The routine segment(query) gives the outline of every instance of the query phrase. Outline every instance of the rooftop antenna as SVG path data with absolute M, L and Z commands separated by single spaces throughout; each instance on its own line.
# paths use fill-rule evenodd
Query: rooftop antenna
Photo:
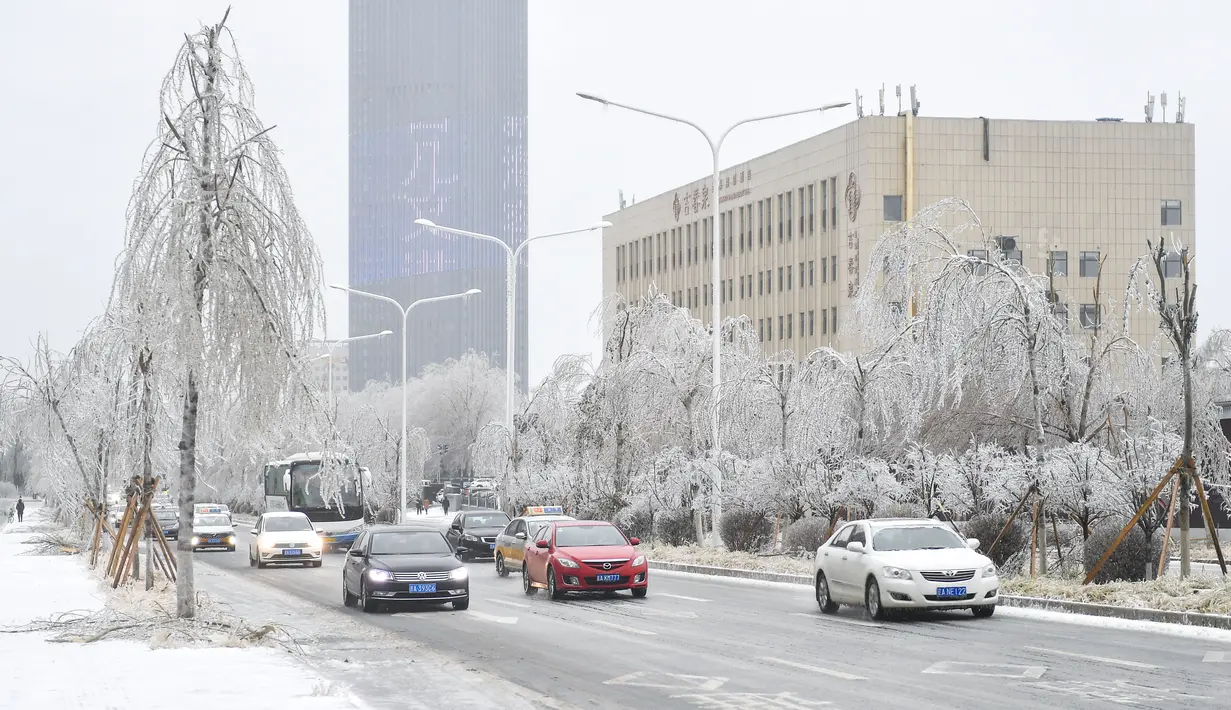
M 914 116 L 918 116 L 920 104 L 917 98 L 915 85 L 910 85 L 910 95 L 911 111 Z
M 619 208 L 623 210 L 626 206 L 626 202 L 624 198 L 624 194 L 622 189 L 618 190 L 619 198 Z
M 883 83 L 879 90 L 879 113 L 882 117 L 885 115 L 885 87 Z
M 636 203 L 635 193 L 633 193 L 631 199 L 631 204 L 635 205 Z
M 1155 98 L 1153 94 L 1147 93 L 1147 102 L 1144 107 L 1145 115 L 1145 120 L 1148 124 L 1153 122 Z
M 855 91 L 855 103 L 857 115 L 857 118 L 861 118 L 865 115 L 863 114 L 862 101 L 862 96 L 857 88 Z
M 898 101 L 898 116 L 903 115 L 901 98 L 902 100 L 902 88 L 899 83 L 896 87 L 896 94 Z
M 1184 122 L 1184 115 L 1186 103 L 1186 98 L 1184 97 L 1177 91 L 1176 122 L 1178 124 Z
M 1167 93 L 1164 91 L 1159 94 L 1160 101 L 1161 115 L 1161 122 L 1166 122 Z

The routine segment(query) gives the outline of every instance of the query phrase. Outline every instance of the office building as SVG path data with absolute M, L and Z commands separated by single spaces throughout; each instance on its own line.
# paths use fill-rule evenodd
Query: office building
M 331 353 L 328 345 L 323 343 L 311 343 L 308 349 L 308 356 L 310 360 L 312 383 L 323 392 L 329 391 L 331 378 L 333 391 L 338 394 L 348 391 L 349 383 L 348 349 L 351 343 L 342 343 L 334 346 Z
M 405 305 L 423 298 L 480 289 L 483 295 L 420 307 L 411 312 L 407 338 L 409 375 L 416 376 L 426 364 L 458 357 L 470 349 L 487 353 L 499 367 L 505 362 L 505 253 L 499 246 L 473 239 L 439 235 L 413 224 L 420 217 L 443 225 L 495 236 L 514 246 L 525 237 L 527 226 L 527 0 L 351 0 L 349 18 L 349 282 L 352 288 L 390 296 Z M 351 387 L 358 390 L 371 380 L 399 381 L 401 344 L 396 337 L 353 343 L 349 359 Z M 349 331 L 352 336 L 402 329 L 398 312 L 389 304 L 353 295 L 349 296 Z M 517 373 L 524 384 L 527 360 L 526 260 L 520 260 L 517 298 Z
M 1053 263 L 1059 311 L 1077 329 L 1109 313 L 1095 313 L 1093 293 L 1099 262 L 1103 259 L 1102 294 L 1122 301 L 1129 271 L 1150 240 L 1173 237 L 1194 248 L 1194 128 L 1191 124 L 1108 120 L 1047 121 L 907 116 L 868 116 L 722 171 L 719 192 L 723 223 L 719 299 L 724 317 L 745 314 L 760 334 L 766 355 L 793 349 L 799 358 L 820 346 L 855 351 L 848 313 L 877 237 L 926 206 L 952 196 L 968 200 L 989 235 L 1008 238 L 999 244 L 1035 274 L 1046 274 Z M 710 175 L 606 216 L 614 226 L 604 231 L 603 291 L 636 298 L 655 288 L 708 324 L 712 320 L 711 179 Z M 1157 317 L 1140 311 L 1131 317 L 1130 334 L 1144 344 L 1157 333 Z M 1166 266 L 1178 275 L 1178 258 Z

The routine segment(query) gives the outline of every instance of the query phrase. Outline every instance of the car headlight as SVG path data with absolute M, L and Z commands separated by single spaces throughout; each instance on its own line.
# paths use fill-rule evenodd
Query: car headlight
M 236 537 L 232 534 L 233 535 L 229 535 L 226 539 L 228 544 L 233 545 L 237 544 L 236 543 Z
M 200 544 L 200 538 L 197 536 L 193 536 L 191 540 L 191 544 L 195 546 Z
M 997 569 L 995 564 L 990 564 L 983 568 L 982 573 L 982 577 L 986 578 L 997 577 Z
M 903 569 L 889 566 L 885 566 L 883 569 L 884 577 L 891 579 L 899 579 L 908 580 L 912 578 L 909 572 Z
M 309 545 L 311 549 L 320 550 L 324 544 L 322 540 L 318 535 L 318 537 L 310 541 Z
M 385 582 L 393 580 L 393 575 L 389 571 L 381 569 L 370 569 L 368 572 L 369 579 L 375 582 Z
M 645 563 L 646 559 L 644 555 L 640 555 L 633 560 L 632 565 L 633 567 L 639 566 Z
M 578 569 L 579 567 L 578 563 L 568 558 L 561 557 L 557 560 L 561 567 L 573 569 Z
M 479 542 L 479 538 L 469 533 L 465 533 L 462 535 L 462 539 L 471 542 Z
M 347 531 L 347 533 L 357 533 L 363 530 L 364 526 L 362 523 Z
M 458 567 L 450 572 L 449 579 L 458 581 L 468 579 L 468 569 L 465 567 Z

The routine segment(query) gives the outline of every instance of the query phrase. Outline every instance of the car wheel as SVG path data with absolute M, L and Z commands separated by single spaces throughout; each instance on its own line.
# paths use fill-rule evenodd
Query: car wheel
M 267 567 L 267 563 L 263 561 L 261 561 L 258 557 L 256 564 L 257 568 L 259 569 L 263 569 Z
M 250 567 L 255 567 L 257 563 L 256 559 L 253 555 L 251 548 L 250 547 L 249 554 L 249 559 Z
M 827 614 L 833 614 L 838 610 L 839 605 L 832 601 L 827 578 L 823 571 L 818 571 L 815 584 L 816 598 L 820 612 Z
M 546 570 L 548 594 L 551 599 L 556 600 L 563 598 L 564 593 L 557 588 L 556 575 L 552 567 L 548 566 Z
M 528 567 L 523 562 L 522 569 L 522 574 L 523 588 L 524 592 L 528 597 L 536 594 L 538 590 L 536 587 L 532 586 L 528 571 Z
M 865 606 L 869 617 L 875 620 L 883 620 L 888 616 L 882 604 L 881 593 L 877 581 L 873 578 L 869 578 L 865 592 Z
M 631 590 L 633 598 L 645 598 L 648 593 L 648 587 L 640 587 L 638 588 L 634 588 Z
M 232 552 L 232 553 L 236 551 L 236 548 L 233 546 L 229 546 L 227 549 L 228 552 Z
M 350 593 L 346 586 L 345 579 L 343 579 L 342 593 L 344 606 L 349 607 L 354 607 L 357 603 L 356 597 Z
M 495 560 L 495 566 L 498 576 L 503 578 L 508 576 L 509 572 L 505 565 L 504 560 L 501 554 L 497 553 Z
M 994 615 L 996 605 L 990 605 L 977 606 L 972 608 L 973 615 L 977 618 L 988 618 Z
M 454 611 L 463 611 L 468 609 L 469 605 L 469 595 L 466 598 L 453 601 L 452 603 L 452 607 Z
M 371 613 L 376 611 L 376 603 L 368 596 L 366 588 L 366 582 L 361 579 L 359 594 L 359 601 L 365 613 Z
M 318 568 L 322 567 L 323 561 L 324 560 L 318 560 L 310 563 L 311 568 Z

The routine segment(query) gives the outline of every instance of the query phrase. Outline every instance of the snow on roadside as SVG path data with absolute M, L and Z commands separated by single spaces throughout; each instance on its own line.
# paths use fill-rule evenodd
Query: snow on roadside
M 52 633 L 0 633 L 0 666 L 10 680 L 0 684 L 0 708 L 105 708 L 174 707 L 178 710 L 216 710 L 220 707 L 267 708 L 271 710 L 291 705 L 309 710 L 341 710 L 362 707 L 344 690 L 291 661 L 285 654 L 266 648 L 202 648 L 152 649 L 148 643 L 106 640 L 88 644 L 47 642 Z M 32 504 L 27 510 L 26 522 L 6 524 L 0 539 L 0 626 L 11 627 L 72 610 L 91 611 L 103 608 L 106 598 L 81 562 L 82 556 L 39 556 L 23 554 L 30 548 L 22 543 L 33 536 L 30 529 L 38 522 L 40 509 Z
M 812 561 L 808 559 L 786 555 L 763 556 L 742 552 L 736 552 L 718 548 L 697 546 L 643 545 L 639 548 L 651 561 L 682 563 L 758 571 L 812 576 Z

